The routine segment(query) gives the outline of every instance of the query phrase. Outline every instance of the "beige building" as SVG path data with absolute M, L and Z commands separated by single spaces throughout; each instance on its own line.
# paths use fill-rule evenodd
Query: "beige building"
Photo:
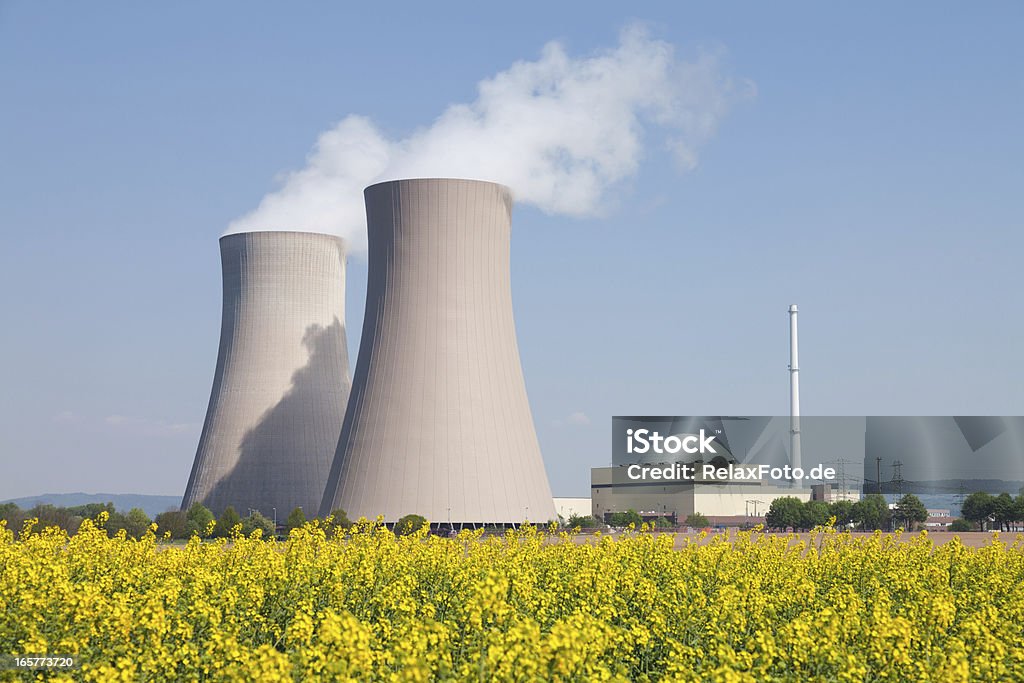
M 557 515 L 564 521 L 568 521 L 572 516 L 583 517 L 592 516 L 592 500 L 589 498 L 554 498 L 554 503 Z
M 603 520 L 611 513 L 635 510 L 645 519 L 660 516 L 668 517 L 681 524 L 690 514 L 699 513 L 706 516 L 727 517 L 754 516 L 763 517 L 774 499 L 787 496 L 795 497 L 802 501 L 811 500 L 811 489 L 794 487 L 759 481 L 731 479 L 712 483 L 698 476 L 693 481 L 631 481 L 625 475 L 626 466 L 595 468 L 591 469 L 592 507 L 594 517 Z
M 819 483 L 811 486 L 812 494 L 812 500 L 830 503 L 841 501 L 858 502 L 862 496 L 860 489 L 848 487 L 844 489 L 836 485 L 828 483 Z

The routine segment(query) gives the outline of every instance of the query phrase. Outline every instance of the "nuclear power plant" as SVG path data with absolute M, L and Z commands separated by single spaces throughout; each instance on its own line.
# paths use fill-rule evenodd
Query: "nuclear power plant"
M 369 267 L 365 316 L 352 392 L 320 511 L 321 516 L 342 507 L 351 519 L 382 517 L 389 524 L 412 512 L 442 525 L 513 524 L 527 520 L 548 521 L 556 514 L 533 423 L 520 363 L 513 318 L 509 262 L 512 198 L 508 188 L 491 182 L 453 179 L 411 179 L 370 185 L 364 192 L 368 225 Z
M 345 253 L 341 239 L 323 234 L 269 231 L 225 235 L 220 241 L 223 278 L 223 302 L 220 345 L 209 406 L 182 506 L 184 510 L 198 501 L 218 515 L 230 505 L 243 515 L 252 508 L 268 516 L 274 511 L 285 515 L 298 506 L 311 516 L 319 509 L 340 432 L 350 386 L 345 320 Z

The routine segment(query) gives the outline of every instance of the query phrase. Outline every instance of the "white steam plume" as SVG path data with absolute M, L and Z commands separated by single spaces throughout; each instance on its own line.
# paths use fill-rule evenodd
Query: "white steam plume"
M 688 63 L 675 58 L 673 45 L 650 38 L 640 26 L 624 29 L 618 47 L 584 59 L 571 59 L 559 43 L 548 43 L 537 61 L 521 61 L 479 84 L 475 102 L 452 105 L 430 126 L 399 140 L 388 140 L 364 117 L 350 115 L 319 137 L 304 169 L 288 175 L 280 189 L 264 197 L 256 210 L 230 224 L 228 232 L 293 229 L 341 235 L 353 251 L 365 248 L 365 216 L 361 190 L 376 181 L 414 177 L 462 177 L 496 181 L 511 187 L 518 201 L 537 206 L 546 212 L 574 216 L 598 214 L 607 188 L 636 174 L 644 151 L 645 133 L 656 132 L 685 170 L 695 167 L 697 147 L 710 136 L 736 95 L 730 81 L 721 74 L 716 58 L 706 55 Z

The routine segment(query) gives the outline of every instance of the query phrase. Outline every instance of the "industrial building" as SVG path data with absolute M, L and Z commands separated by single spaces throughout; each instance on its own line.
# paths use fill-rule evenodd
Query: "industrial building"
M 620 475 L 621 467 L 604 467 L 591 469 L 592 514 L 595 518 L 606 521 L 612 513 L 636 510 L 643 518 L 665 517 L 677 524 L 682 524 L 690 514 L 699 513 L 709 517 L 763 517 L 774 499 L 790 495 L 804 501 L 812 500 L 811 488 L 774 485 L 757 481 L 708 482 L 698 477 L 696 481 L 672 483 L 658 481 L 624 482 Z
M 244 516 L 251 510 L 282 517 L 298 506 L 311 516 L 318 511 L 340 432 L 350 384 L 345 323 L 345 252 L 340 238 L 314 233 L 268 231 L 225 235 L 220 241 L 223 279 L 223 301 L 220 343 L 209 406 L 182 506 L 184 510 L 198 501 L 218 515 L 229 505 Z
M 553 520 L 556 515 L 523 380 L 513 318 L 509 262 L 512 198 L 509 188 L 494 183 L 459 179 L 413 179 L 382 182 L 365 189 L 369 253 L 367 296 L 363 329 L 350 400 L 320 510 L 321 516 L 342 507 L 351 519 L 381 517 L 389 524 L 410 513 L 421 514 L 434 523 L 456 527 Z

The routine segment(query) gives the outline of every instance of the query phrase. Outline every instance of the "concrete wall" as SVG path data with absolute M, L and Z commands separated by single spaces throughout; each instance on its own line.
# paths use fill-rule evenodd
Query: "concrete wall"
M 339 436 L 350 384 L 345 326 L 344 297 L 345 256 L 341 240 L 333 236 L 296 232 L 258 232 L 227 235 L 220 239 L 223 275 L 223 303 L 220 345 L 209 407 L 182 507 L 201 502 L 217 514 L 231 504 L 243 517 L 252 508 L 271 518 L 275 507 L 279 521 L 297 506 L 309 516 L 317 513 Z
M 583 517 L 592 515 L 592 500 L 589 498 L 554 498 L 554 503 L 556 512 L 563 520 L 568 521 L 570 517 L 574 515 Z
M 513 319 L 509 262 L 512 199 L 507 187 L 474 180 L 419 179 L 385 182 L 365 189 L 369 248 L 367 304 L 352 393 L 321 511 L 344 508 L 350 518 L 383 516 L 388 523 L 412 512 L 439 523 L 514 523 L 555 519 L 555 511 L 533 424 L 520 364 Z
M 762 517 L 766 514 L 772 501 L 781 497 L 794 497 L 804 502 L 811 500 L 811 489 L 767 486 L 757 487 L 753 489 L 730 485 L 703 485 L 698 487 L 694 502 L 695 511 L 707 516 L 738 516 L 753 515 L 756 509 L 757 516 Z

